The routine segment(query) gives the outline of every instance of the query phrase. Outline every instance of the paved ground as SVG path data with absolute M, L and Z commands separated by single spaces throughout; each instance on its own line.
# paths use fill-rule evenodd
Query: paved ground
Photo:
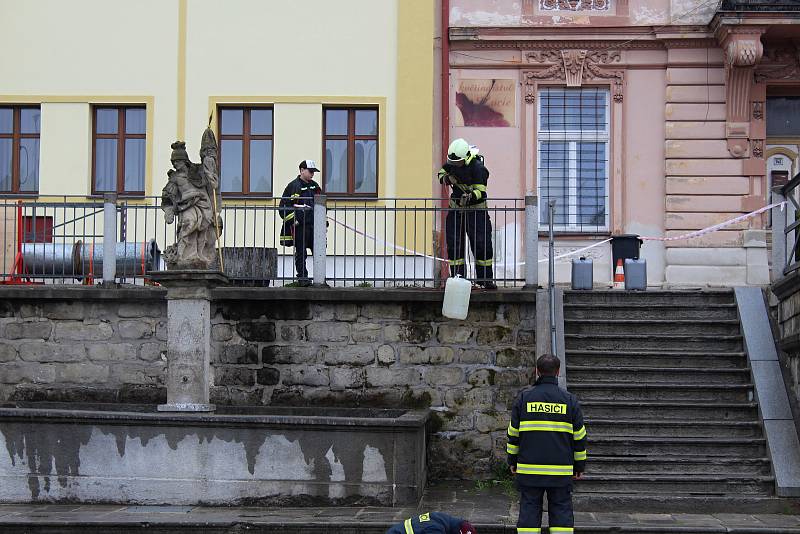
M 471 519 L 481 534 L 513 533 L 517 510 L 516 500 L 498 488 L 477 490 L 473 487 L 461 488 L 448 484 L 429 487 L 420 508 L 393 508 L 363 507 L 297 508 L 157 506 L 85 505 L 0 505 L 0 532 L 4 533 L 139 532 L 268 532 L 361 533 L 384 532 L 387 526 L 413 514 L 431 510 L 438 510 Z M 659 533 L 800 534 L 800 516 L 768 514 L 630 514 L 607 512 L 576 513 L 577 533 Z

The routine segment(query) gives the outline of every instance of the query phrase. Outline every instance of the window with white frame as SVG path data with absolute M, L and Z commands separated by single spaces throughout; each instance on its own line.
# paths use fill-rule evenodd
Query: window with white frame
M 555 230 L 572 232 L 592 232 L 607 231 L 609 226 L 608 208 L 609 142 L 609 91 L 604 88 L 559 88 L 541 88 L 538 93 L 538 129 L 537 136 L 538 150 L 537 177 L 541 224 L 544 228 L 549 224 L 548 202 L 552 199 L 556 201 L 554 223 Z

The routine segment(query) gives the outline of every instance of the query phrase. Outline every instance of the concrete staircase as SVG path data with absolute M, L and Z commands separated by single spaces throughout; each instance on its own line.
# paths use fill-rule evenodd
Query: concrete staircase
M 733 291 L 661 292 L 566 291 L 564 301 L 564 324 L 568 388 L 581 400 L 589 434 L 589 465 L 584 480 L 576 485 L 577 509 L 594 510 L 618 506 L 617 511 L 710 512 L 785 512 L 790 503 L 774 496 L 774 481 L 744 347 Z

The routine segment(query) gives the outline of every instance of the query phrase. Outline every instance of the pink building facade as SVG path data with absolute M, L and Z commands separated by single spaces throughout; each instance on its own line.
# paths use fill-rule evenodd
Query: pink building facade
M 745 214 L 771 203 L 770 188 L 797 174 L 800 137 L 800 55 L 792 40 L 800 37 L 800 14 L 796 1 L 781 0 L 653 0 L 442 0 L 442 31 L 450 37 L 442 44 L 442 63 L 450 74 L 441 87 L 442 144 L 459 136 L 478 146 L 491 172 L 490 197 L 518 197 L 532 191 L 539 197 L 541 230 L 547 229 L 547 200 L 556 200 L 557 255 L 624 233 L 650 237 L 640 249 L 647 262 L 650 286 L 721 286 L 769 284 L 769 214 L 759 215 L 696 238 L 668 240 Z M 609 283 L 612 277 L 611 247 L 607 242 L 584 253 L 594 260 L 595 283 Z M 555 275 L 558 282 L 569 281 L 570 261 L 562 260 Z M 510 266 L 514 251 L 496 250 L 497 263 Z M 547 280 L 546 264 L 540 262 L 540 281 Z M 540 259 L 547 256 L 546 242 L 540 240 Z M 496 233 L 520 230 L 500 227 Z

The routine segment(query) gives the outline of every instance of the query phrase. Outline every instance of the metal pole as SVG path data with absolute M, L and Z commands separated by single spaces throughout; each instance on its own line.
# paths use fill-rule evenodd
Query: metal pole
M 314 197 L 313 218 L 313 234 L 314 238 L 313 245 L 313 286 L 326 286 L 326 253 L 327 223 L 326 195 L 322 194 Z
M 116 236 L 116 226 L 117 222 L 116 218 L 117 210 L 115 193 L 106 193 L 104 196 L 104 220 L 103 243 L 103 285 L 114 285 L 116 278 L 116 247 L 117 243 Z
M 556 320 L 555 297 L 555 283 L 554 278 L 555 274 L 554 247 L 554 219 L 556 202 L 553 198 L 548 201 L 549 215 L 548 225 L 549 237 L 549 256 L 548 260 L 549 266 L 549 278 L 548 282 L 549 294 L 550 329 L 551 345 L 551 355 L 557 355 L 557 341 Z
M 786 216 L 788 213 L 788 205 L 782 208 L 778 207 L 771 210 L 772 231 L 772 255 L 771 278 L 773 282 L 783 277 L 784 268 L 787 264 L 786 243 L 786 239 L 785 230 L 787 222 Z M 777 186 L 772 188 L 772 202 L 775 203 L 787 200 L 783 195 L 781 186 Z
M 529 192 L 525 197 L 525 248 L 524 252 L 525 256 L 525 282 L 524 289 L 536 289 L 538 285 L 538 228 L 539 224 L 538 217 L 538 197 Z

